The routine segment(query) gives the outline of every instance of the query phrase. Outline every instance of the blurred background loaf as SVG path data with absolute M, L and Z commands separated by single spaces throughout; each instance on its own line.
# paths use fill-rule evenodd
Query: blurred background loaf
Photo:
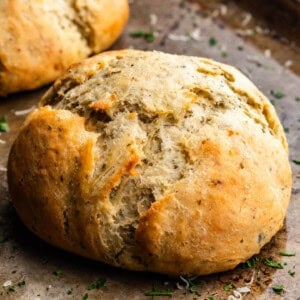
M 11 0 L 0 1 L 0 96 L 4 96 L 10 93 L 37 88 L 54 80 L 69 66 L 92 54 L 97 53 L 109 47 L 119 36 L 128 18 L 129 10 L 127 0 L 103 0 L 99 1 L 89 0 L 57 0 L 53 1 L 47 0 L 33 1 Z

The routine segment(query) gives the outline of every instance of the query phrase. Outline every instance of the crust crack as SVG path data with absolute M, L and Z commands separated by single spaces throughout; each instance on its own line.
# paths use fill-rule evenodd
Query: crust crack
M 80 8 L 77 6 L 77 2 L 78 1 L 74 0 L 70 3 L 70 7 L 74 13 L 75 17 L 74 19 L 70 18 L 70 20 L 74 25 L 83 38 L 86 40 L 87 44 L 91 51 L 92 52 L 94 53 L 94 39 L 93 41 L 94 34 L 94 30 L 93 28 L 86 19 L 84 19 L 81 12 L 86 9 L 83 7 L 84 8 Z

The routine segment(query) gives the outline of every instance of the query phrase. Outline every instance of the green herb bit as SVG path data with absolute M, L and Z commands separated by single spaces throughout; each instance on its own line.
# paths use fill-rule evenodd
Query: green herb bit
M 210 296 L 209 295 L 208 300 L 214 300 L 214 296 Z
M 217 45 L 217 41 L 216 38 L 212 37 L 209 39 L 209 45 L 212 47 L 216 45 Z
M 73 288 L 72 288 L 67 291 L 67 295 L 71 295 L 73 292 Z
M 196 294 L 194 295 L 200 296 L 200 294 L 195 288 L 195 286 L 192 286 L 188 288 L 188 291 L 192 294 Z
M 294 252 L 284 251 L 282 251 L 278 253 L 282 256 L 286 256 L 291 257 L 292 256 L 296 256 L 296 253 Z
M 260 259 L 259 257 L 254 257 L 250 258 L 250 259 L 246 261 L 246 264 L 248 268 L 252 268 L 255 267 L 256 263 L 257 263 L 261 260 Z
M 226 58 L 228 55 L 227 51 L 222 51 L 221 54 L 222 57 Z
M 107 280 L 105 279 L 98 279 L 88 285 L 87 290 L 99 289 L 105 286 L 105 284 Z
M 25 285 L 25 281 L 23 281 L 25 280 L 21 281 L 17 283 L 18 287 L 21 287 Z
M 232 284 L 227 284 L 224 288 L 225 291 L 229 291 L 233 288 Z
M 236 48 L 240 51 L 243 51 L 244 49 L 244 47 L 243 46 L 239 46 Z
M 273 291 L 278 294 L 280 294 L 284 289 L 283 285 L 275 285 L 273 286 L 272 287 Z
M 290 276 L 294 277 L 296 273 L 295 271 L 291 270 L 289 270 L 288 273 Z
M 283 265 L 281 263 L 267 259 L 265 259 L 264 262 L 265 265 L 270 267 L 279 269 L 283 269 Z
M 82 296 L 82 300 L 87 300 L 89 296 L 88 297 L 88 293 L 85 293 L 83 297 Z
M 15 286 L 12 285 L 8 287 L 7 291 L 10 292 L 15 292 Z
M 9 127 L 5 117 L 3 115 L 0 119 L 0 131 L 3 132 L 7 132 L 9 131 Z
M 0 235 L 0 244 L 6 242 L 8 240 L 8 236 Z
M 298 103 L 300 101 L 300 97 L 296 96 L 295 99 Z
M 143 38 L 148 42 L 153 42 L 155 39 L 154 33 L 150 32 L 147 32 L 141 29 L 138 29 L 138 30 L 131 32 L 130 35 L 132 38 Z
M 145 296 L 152 296 L 150 297 L 159 296 L 163 296 L 172 297 L 173 293 L 174 293 L 173 291 L 168 289 L 169 290 L 159 290 L 154 287 L 153 287 L 151 291 L 144 293 Z
M 143 295 L 148 296 L 166 296 L 171 297 L 173 295 L 173 291 L 165 290 L 166 291 L 162 290 L 160 291 L 153 291 L 147 292 Z
M 285 133 L 289 133 L 289 128 L 288 127 L 284 127 L 284 131 Z
M 275 100 L 271 99 L 270 101 L 273 106 L 275 106 L 276 105 Z
M 147 33 L 144 35 L 144 39 L 148 42 L 153 42 L 155 39 L 155 37 L 153 33 Z
M 195 289 L 195 285 L 196 286 L 200 284 L 196 282 L 194 278 L 194 281 L 193 279 L 185 278 L 181 276 L 180 275 L 181 280 L 185 282 L 187 286 L 186 289 L 189 293 L 196 294 L 194 295 L 200 296 L 199 292 Z
M 271 90 L 270 92 L 272 96 L 273 96 L 277 99 L 281 99 L 286 96 L 285 95 L 283 92 L 279 91 L 275 91 Z
M 138 29 L 138 30 L 131 32 L 129 35 L 134 38 L 144 37 L 145 31 L 141 29 Z
M 295 159 L 291 161 L 298 165 L 300 165 L 300 159 Z
M 201 11 L 200 13 L 202 18 L 207 18 L 209 16 L 208 12 L 204 11 Z
M 53 273 L 55 276 L 61 277 L 63 274 L 63 272 L 62 271 L 58 269 L 59 270 L 54 270 Z

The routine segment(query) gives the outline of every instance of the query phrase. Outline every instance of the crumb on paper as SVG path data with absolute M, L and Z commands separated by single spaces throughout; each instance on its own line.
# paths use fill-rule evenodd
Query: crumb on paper
M 189 36 L 185 35 L 179 35 L 170 33 L 169 35 L 168 33 L 168 37 L 170 40 L 177 41 L 187 42 L 190 38 Z
M 150 24 L 151 26 L 155 26 L 157 23 L 158 19 L 156 14 L 150 14 Z
M 247 26 L 249 24 L 252 18 L 252 15 L 250 13 L 246 13 L 241 23 L 243 27 L 244 25 L 244 27 Z
M 270 58 L 271 56 L 271 50 L 269 49 L 265 49 L 264 53 L 265 57 Z
M 221 4 L 220 7 L 220 13 L 223 17 L 224 16 L 227 14 L 228 10 L 226 5 L 225 4 Z
M 193 40 L 197 41 L 201 41 L 202 39 L 201 34 L 201 30 L 198 28 L 194 30 L 190 33 L 190 36 Z
M 20 116 L 25 115 L 29 113 L 35 109 L 37 107 L 34 105 L 29 108 L 22 110 L 18 110 L 14 111 L 14 113 L 16 116 Z
M 5 167 L 0 166 L 0 172 L 7 172 L 7 168 Z
M 284 63 L 284 67 L 288 68 L 292 66 L 293 65 L 293 61 L 292 60 L 288 60 Z
M 7 287 L 12 285 L 12 281 L 10 280 L 8 280 L 3 283 L 3 287 Z

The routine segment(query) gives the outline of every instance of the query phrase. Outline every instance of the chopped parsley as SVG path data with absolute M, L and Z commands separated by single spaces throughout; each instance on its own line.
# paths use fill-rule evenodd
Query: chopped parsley
M 163 296 L 172 297 L 173 293 L 174 293 L 173 291 L 168 289 L 166 290 L 160 290 L 155 287 L 153 287 L 151 291 L 144 293 L 145 296 L 152 296 L 150 297 L 159 296 Z
M 252 268 L 256 266 L 255 265 L 260 261 L 260 258 L 258 257 L 253 257 L 251 258 L 246 261 L 246 265 L 248 268 Z
M 212 37 L 209 39 L 209 45 L 212 47 L 216 45 L 217 45 L 217 41 L 216 38 Z
M 214 300 L 214 296 L 210 296 L 209 295 L 208 300 Z
M 141 29 L 138 29 L 130 33 L 130 36 L 133 38 L 143 38 L 148 42 L 153 42 L 155 40 L 155 36 L 153 32 L 147 32 Z
M 89 296 L 88 297 L 88 293 L 85 293 L 83 297 L 82 296 L 82 300 L 87 300 Z
M 292 160 L 295 164 L 300 165 L 300 159 L 295 159 L 293 160 Z
M 229 291 L 233 288 L 232 284 L 227 284 L 224 288 L 225 291 Z
M 228 52 L 226 51 L 222 51 L 221 54 L 221 56 L 225 58 L 226 57 L 228 56 Z
M 294 277 L 296 273 L 294 270 L 289 270 L 288 273 L 290 276 Z
M 73 289 L 72 288 L 67 291 L 67 295 L 71 295 L 73 293 Z
M 63 274 L 63 272 L 61 270 L 57 269 L 58 270 L 54 270 L 53 273 L 55 276 L 61 277 Z
M 7 292 L 15 292 L 15 286 L 12 285 L 8 287 Z
M 98 279 L 88 285 L 87 288 L 87 290 L 99 289 L 105 286 L 105 284 L 107 280 L 105 279 Z
M 273 291 L 278 294 L 280 294 L 284 289 L 283 285 L 275 285 L 273 286 L 272 287 Z
M 194 294 L 198 296 L 200 296 L 199 292 L 195 289 L 195 285 L 196 286 L 200 284 L 194 280 L 196 279 L 183 278 L 185 277 L 180 276 L 180 278 L 186 285 L 186 290 L 190 293 Z
M 279 91 L 277 91 L 271 90 L 270 92 L 272 96 L 276 98 L 277 99 L 281 99 L 286 96 L 285 95 L 283 92 Z
M 25 285 L 25 281 L 23 281 L 25 280 L 21 281 L 17 283 L 18 287 L 24 286 Z
M 0 132 L 7 132 L 9 131 L 9 127 L 5 117 L 3 115 L 0 119 Z
M 208 12 L 204 11 L 201 11 L 200 13 L 202 18 L 207 18 L 209 16 Z
M 270 267 L 279 269 L 283 269 L 283 265 L 281 263 L 267 259 L 265 259 L 264 262 L 265 265 Z
M 284 131 L 285 133 L 289 133 L 289 128 L 288 127 L 284 127 Z
M 236 48 L 240 51 L 243 51 L 244 49 L 244 47 L 243 46 L 239 46 Z
M 300 101 L 300 97 L 296 96 L 295 99 L 295 100 L 299 102 Z
M 282 256 L 288 256 L 289 257 L 294 256 L 297 254 L 295 252 L 283 251 L 282 251 L 278 253 Z

